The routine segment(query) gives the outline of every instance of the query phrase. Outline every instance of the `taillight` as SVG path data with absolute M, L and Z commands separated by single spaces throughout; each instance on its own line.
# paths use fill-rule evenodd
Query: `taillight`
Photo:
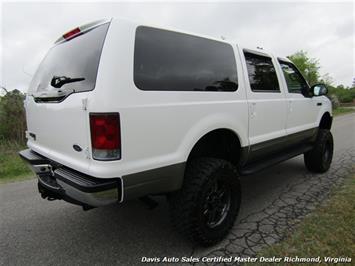
M 78 27 L 64 34 L 63 37 L 64 39 L 68 40 L 78 35 L 81 31 Z
M 92 150 L 93 158 L 99 160 L 116 160 L 121 158 L 121 145 L 120 126 L 120 122 L 119 113 L 91 113 L 90 116 L 90 124 L 91 136 Z

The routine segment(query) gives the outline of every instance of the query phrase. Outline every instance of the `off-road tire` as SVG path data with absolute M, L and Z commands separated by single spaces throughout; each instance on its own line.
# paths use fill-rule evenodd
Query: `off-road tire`
M 304 154 L 304 159 L 305 165 L 309 171 L 316 173 L 323 173 L 327 171 L 330 167 L 332 161 L 334 145 L 333 141 L 333 137 L 330 130 L 324 129 L 319 129 L 317 139 L 314 146 L 312 150 L 309 151 Z
M 224 160 L 211 158 L 199 158 L 188 163 L 185 173 L 184 181 L 182 189 L 170 195 L 169 198 L 172 222 L 176 229 L 189 239 L 203 246 L 208 246 L 217 243 L 226 236 L 233 225 L 237 216 L 239 210 L 241 198 L 241 193 L 240 184 L 236 168 L 230 163 Z M 224 196 L 228 195 L 229 209 L 225 208 L 224 218 L 220 224 L 216 223 L 215 227 L 211 228 L 207 224 L 205 215 L 203 212 L 204 208 L 210 203 L 210 199 L 207 195 L 213 196 L 208 192 L 214 187 L 224 187 L 220 190 L 226 190 Z M 213 185 L 216 181 L 218 185 Z

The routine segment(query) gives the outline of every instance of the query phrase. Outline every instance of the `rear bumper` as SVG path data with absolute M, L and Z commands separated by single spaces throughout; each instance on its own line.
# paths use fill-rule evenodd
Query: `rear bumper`
M 96 178 L 76 171 L 61 165 L 38 154 L 27 148 L 26 150 L 20 151 L 19 154 L 31 167 L 38 177 L 38 188 L 43 198 L 47 198 L 49 200 L 62 199 L 68 202 L 82 206 L 86 209 L 97 207 L 114 203 L 122 202 L 123 198 L 123 186 L 121 178 L 112 178 L 108 179 Z

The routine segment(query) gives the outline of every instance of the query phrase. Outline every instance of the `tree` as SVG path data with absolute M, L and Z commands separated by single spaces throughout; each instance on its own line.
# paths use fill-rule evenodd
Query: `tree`
M 24 135 L 26 127 L 25 112 L 23 102 L 25 95 L 18 90 L 13 90 L 8 92 L 3 96 L 1 97 L 0 104 L 0 140 L 6 139 L 7 140 L 13 140 L 18 141 L 22 143 L 25 141 L 25 135 Z
M 334 81 L 334 79 L 328 74 L 330 73 L 327 73 L 323 75 L 320 80 L 320 83 L 322 83 L 326 85 L 328 86 L 326 87 L 333 87 Z
M 318 82 L 320 77 L 319 70 L 320 69 L 319 60 L 314 58 L 310 58 L 306 52 L 302 50 L 301 50 L 287 57 L 296 65 L 296 66 L 300 71 L 310 85 L 312 85 Z

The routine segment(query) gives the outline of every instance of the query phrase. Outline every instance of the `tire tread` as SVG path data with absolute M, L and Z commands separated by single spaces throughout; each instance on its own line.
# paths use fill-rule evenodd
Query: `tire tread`
M 205 246 L 213 244 L 221 240 L 226 234 L 222 234 L 218 237 L 214 239 L 210 239 L 203 234 L 197 225 L 197 223 L 193 218 L 192 212 L 197 208 L 197 199 L 198 193 L 208 177 L 212 175 L 215 170 L 221 167 L 230 169 L 232 171 L 236 178 L 239 187 L 239 181 L 236 169 L 231 163 L 220 159 L 210 158 L 198 158 L 189 163 L 186 170 L 183 186 L 181 190 L 176 192 L 170 196 L 171 219 L 175 228 L 186 237 L 195 242 L 197 242 Z M 225 231 L 228 231 L 233 225 L 237 212 L 236 210 L 235 217 L 231 217 L 233 221 L 227 224 Z

